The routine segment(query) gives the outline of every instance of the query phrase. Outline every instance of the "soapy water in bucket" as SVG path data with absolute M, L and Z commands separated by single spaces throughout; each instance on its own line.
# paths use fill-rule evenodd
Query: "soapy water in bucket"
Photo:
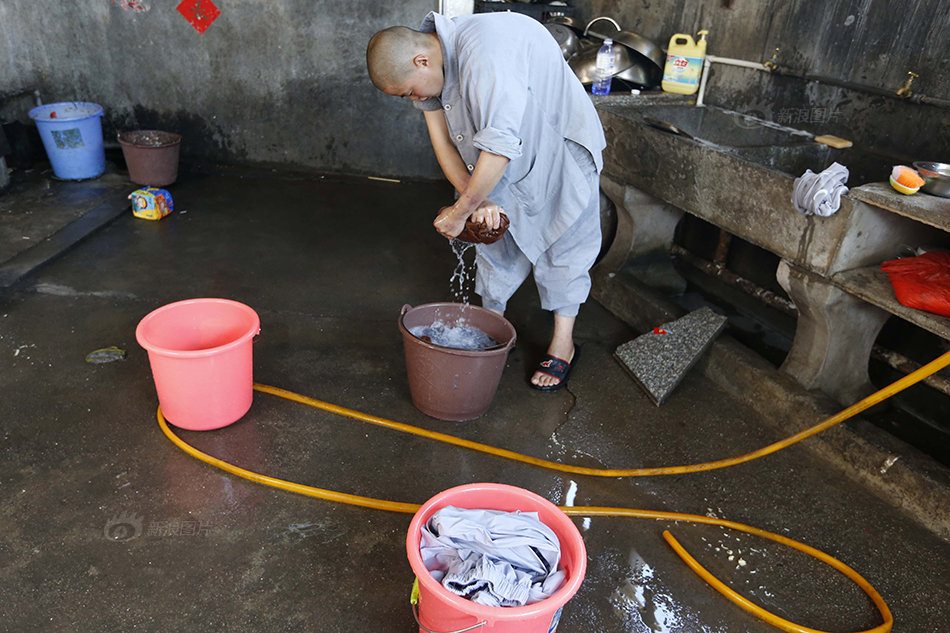
M 474 244 L 455 239 L 450 242 L 451 249 L 458 259 L 458 263 L 450 279 L 450 287 L 456 301 L 460 306 L 461 316 L 451 323 L 442 320 L 438 315 L 431 325 L 408 328 L 411 334 L 428 343 L 443 347 L 466 350 L 482 350 L 497 347 L 501 345 L 487 334 L 475 327 L 467 324 L 466 310 L 470 307 L 469 297 L 466 291 L 470 281 L 472 271 L 466 265 L 464 255 Z
M 440 320 L 436 320 L 429 326 L 418 326 L 408 329 L 412 334 L 420 339 L 442 347 L 467 350 L 478 350 L 491 348 L 500 345 L 492 337 L 475 327 L 459 321 L 453 324 Z

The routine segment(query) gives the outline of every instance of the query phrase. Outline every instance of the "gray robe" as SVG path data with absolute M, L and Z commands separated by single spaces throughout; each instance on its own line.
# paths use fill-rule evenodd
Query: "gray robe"
M 588 149 L 599 173 L 602 169 L 602 151 L 606 144 L 600 121 L 588 95 L 561 55 L 560 49 L 551 34 L 536 20 L 510 12 L 471 15 L 450 19 L 432 11 L 424 20 L 420 31 L 437 33 L 443 52 L 444 84 L 441 97 L 414 102 L 420 110 L 443 109 L 450 135 L 471 174 L 482 150 L 510 158 L 508 168 L 489 198 L 503 208 L 511 220 L 510 234 L 532 265 L 584 212 L 592 195 L 589 180 L 572 157 L 564 141 L 571 140 Z

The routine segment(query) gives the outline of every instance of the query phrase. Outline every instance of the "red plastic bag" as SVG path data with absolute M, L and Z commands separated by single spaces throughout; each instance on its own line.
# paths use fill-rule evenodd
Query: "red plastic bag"
M 945 316 L 950 317 L 950 253 L 940 252 L 932 252 L 917 256 L 885 262 L 880 267 L 888 276 L 899 302 L 905 306 Z

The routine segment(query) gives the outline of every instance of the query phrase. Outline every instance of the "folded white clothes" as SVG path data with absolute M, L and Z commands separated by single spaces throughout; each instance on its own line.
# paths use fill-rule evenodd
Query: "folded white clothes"
M 566 573 L 558 568 L 560 557 L 560 544 L 554 532 L 540 521 L 536 512 L 506 512 L 493 510 L 463 509 L 447 506 L 434 513 L 422 528 L 420 550 L 423 562 L 432 575 L 449 591 L 483 605 L 516 607 L 541 601 L 554 594 L 566 581 Z
M 797 211 L 805 215 L 810 215 L 814 214 L 825 217 L 832 215 L 840 208 L 840 198 L 848 192 L 846 185 L 849 175 L 849 170 L 836 162 L 819 174 L 815 174 L 810 170 L 806 170 L 805 174 L 794 181 L 792 201 Z

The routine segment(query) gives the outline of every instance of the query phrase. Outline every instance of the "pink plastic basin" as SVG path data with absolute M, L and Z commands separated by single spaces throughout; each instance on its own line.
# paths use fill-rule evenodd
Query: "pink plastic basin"
M 253 370 L 252 353 L 253 339 L 261 331 L 258 314 L 245 304 L 225 299 L 201 298 L 172 303 L 149 313 L 136 328 L 136 337 L 140 345 L 147 350 L 162 413 L 170 423 L 187 430 L 213 430 L 234 423 L 249 410 L 253 399 Z
M 552 503 L 530 491 L 502 484 L 479 483 L 455 487 L 440 493 L 425 503 L 416 513 L 410 524 L 407 539 L 407 551 L 409 562 L 419 582 L 419 609 L 420 633 L 425 633 L 425 629 L 439 633 L 449 633 L 484 623 L 471 633 L 554 633 L 560 618 L 562 607 L 577 593 L 586 573 L 586 549 L 580 533 L 569 517 Z M 561 545 L 561 566 L 568 573 L 565 585 L 551 597 L 538 603 L 521 607 L 491 607 L 478 604 L 451 593 L 432 577 L 423 564 L 420 549 L 422 527 L 437 510 L 449 505 L 460 508 L 511 511 L 537 512 L 541 521 L 555 532 Z

